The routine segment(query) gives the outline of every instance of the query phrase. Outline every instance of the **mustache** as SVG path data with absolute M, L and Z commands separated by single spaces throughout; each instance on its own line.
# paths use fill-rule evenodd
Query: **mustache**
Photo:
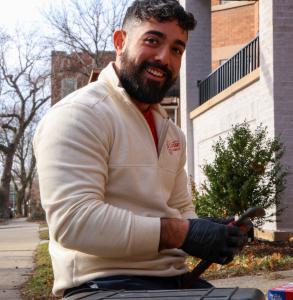
M 157 68 L 161 70 L 165 73 L 167 78 L 170 79 L 172 79 L 173 75 L 171 70 L 165 65 L 162 64 L 158 62 L 157 62 L 146 61 L 141 64 L 141 69 L 144 69 L 148 67 L 152 67 Z

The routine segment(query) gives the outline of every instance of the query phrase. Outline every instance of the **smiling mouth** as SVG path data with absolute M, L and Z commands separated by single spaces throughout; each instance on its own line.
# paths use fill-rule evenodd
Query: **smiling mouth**
M 148 73 L 155 77 L 159 78 L 163 78 L 165 77 L 165 73 L 162 71 L 156 68 L 150 67 L 149 66 L 146 70 Z

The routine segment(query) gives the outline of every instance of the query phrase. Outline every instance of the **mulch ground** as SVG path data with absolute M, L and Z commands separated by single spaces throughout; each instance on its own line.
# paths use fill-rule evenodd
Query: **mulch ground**
M 293 244 L 288 242 L 281 242 L 257 241 L 257 240 L 246 246 L 243 252 L 244 253 L 248 255 L 251 254 L 258 257 L 263 257 L 265 256 L 272 255 L 275 253 L 279 253 L 283 256 L 289 256 L 293 257 Z
M 216 264 L 212 264 L 210 268 L 204 273 L 204 277 L 208 279 L 218 279 L 222 278 L 246 275 L 264 274 L 270 271 L 277 271 L 293 269 L 293 245 L 288 242 L 272 242 L 256 240 L 245 247 L 240 254 L 235 256 L 234 260 L 230 264 L 223 266 Z M 193 268 L 197 264 L 197 260 L 192 259 L 187 262 L 188 267 Z

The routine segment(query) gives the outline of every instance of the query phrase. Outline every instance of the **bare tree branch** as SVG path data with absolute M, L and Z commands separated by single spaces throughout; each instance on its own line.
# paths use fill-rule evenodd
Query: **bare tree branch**
M 80 53 L 85 53 L 92 58 L 96 68 L 104 67 L 103 55 L 106 50 L 114 49 L 109 47 L 113 32 L 117 27 L 121 26 L 122 21 L 125 11 L 130 0 L 110 0 L 105 6 L 105 1 L 99 0 L 86 0 L 82 1 L 76 0 L 67 0 L 62 7 L 52 6 L 43 13 L 49 23 L 56 31 L 54 35 L 55 43 L 71 53 L 75 53 L 78 60 L 81 65 L 80 71 L 89 75 L 93 66 L 89 66 L 88 63 Z
M 6 192 L 6 198 L 4 202 L 0 204 L 0 217 L 7 217 L 8 198 L 10 186 L 10 183 L 14 180 L 19 200 L 19 204 L 25 197 L 25 190 L 32 175 L 34 171 L 29 171 L 27 162 L 28 153 L 32 153 L 32 150 L 28 151 L 27 147 L 31 147 L 31 140 L 25 136 L 29 133 L 28 129 L 34 121 L 40 109 L 47 103 L 50 98 L 50 94 L 48 88 L 50 76 L 49 68 L 44 59 L 44 49 L 40 40 L 37 35 L 25 34 L 19 30 L 13 38 L 0 38 L 0 83 L 1 81 L 0 106 L 0 146 L 2 170 L 1 180 L 1 184 Z M 31 154 L 29 160 L 33 162 L 34 159 Z M 14 176 L 19 177 L 16 181 Z M 35 163 L 32 163 L 34 169 Z M 13 56 L 13 61 L 10 57 Z
M 0 144 L 0 151 L 4 153 L 5 155 L 9 150 L 9 148 L 2 144 Z

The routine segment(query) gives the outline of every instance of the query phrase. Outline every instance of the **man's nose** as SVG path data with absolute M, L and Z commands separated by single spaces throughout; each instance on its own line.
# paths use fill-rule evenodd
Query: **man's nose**
M 169 66 L 170 60 L 170 51 L 168 47 L 160 47 L 157 52 L 155 58 L 156 61 L 161 63 L 162 64 L 166 66 Z

